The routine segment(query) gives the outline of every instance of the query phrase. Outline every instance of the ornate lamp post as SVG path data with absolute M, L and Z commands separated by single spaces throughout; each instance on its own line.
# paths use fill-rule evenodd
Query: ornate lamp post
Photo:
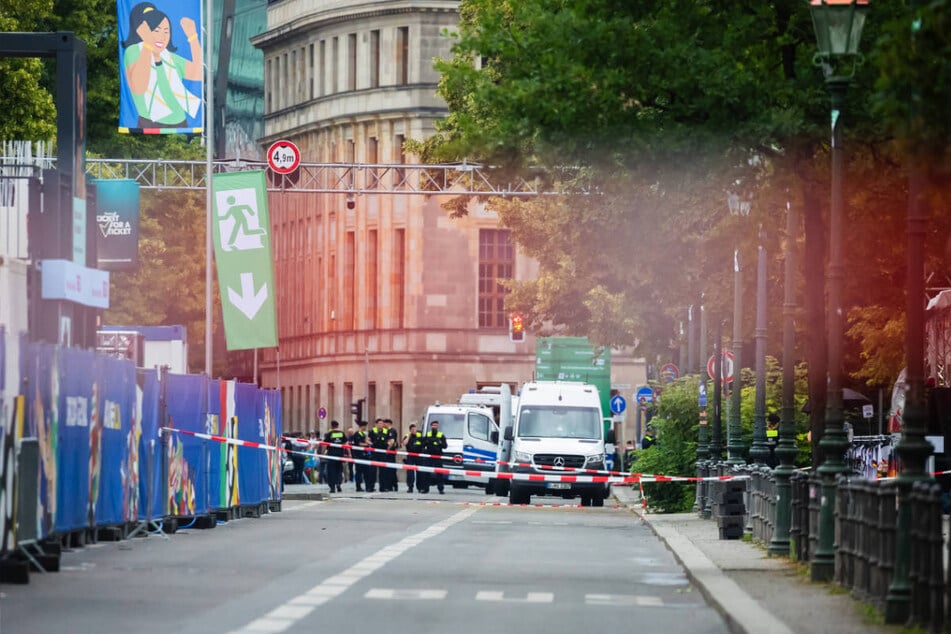
M 734 250 L 734 303 L 732 352 L 734 356 L 733 367 L 733 382 L 732 393 L 730 397 L 730 409 L 727 433 L 727 451 L 728 455 L 727 464 L 734 465 L 744 464 L 740 404 L 741 399 L 742 337 L 742 273 L 739 261 L 738 249 Z M 731 215 L 749 216 L 751 202 L 740 199 L 739 195 L 732 193 L 728 197 L 728 204 Z
M 766 318 L 766 249 L 761 243 L 758 247 L 755 344 L 755 367 L 756 373 L 755 396 L 755 419 L 752 445 L 750 451 L 750 457 L 755 463 L 762 464 L 766 463 L 770 453 L 766 442 L 766 398 L 765 394 L 766 386 L 765 350 L 767 333 Z M 761 229 L 760 237 L 762 243 L 763 234 Z
M 795 342 L 795 308 L 796 237 L 798 228 L 798 213 L 787 201 L 786 256 L 784 275 L 783 331 L 783 377 L 782 410 L 779 432 L 779 442 L 775 450 L 780 462 L 774 471 L 777 495 L 774 533 L 768 548 L 769 555 L 788 556 L 790 549 L 790 535 L 792 508 L 790 476 L 794 473 L 794 461 L 798 453 L 795 441 L 795 362 L 794 358 Z
M 840 116 L 845 104 L 845 96 L 856 65 L 861 59 L 858 48 L 870 0 L 811 0 L 811 9 L 818 47 L 815 60 L 823 69 L 831 100 L 831 208 L 830 213 L 827 322 L 828 359 L 827 405 L 824 431 L 820 442 L 825 460 L 818 470 L 822 478 L 818 545 L 811 561 L 811 578 L 815 581 L 829 581 L 834 574 L 834 512 L 836 492 L 836 476 L 846 470 L 843 458 L 848 441 L 843 426 L 842 369 L 843 308 L 842 303 L 843 270 L 842 243 L 844 208 L 843 175 L 843 155 L 841 145 Z M 838 73 L 837 62 L 849 70 L 847 74 Z
M 911 610 L 911 591 L 910 576 L 912 512 L 910 498 L 914 482 L 932 478 L 925 470 L 925 463 L 933 448 L 925 438 L 927 421 L 924 386 L 924 261 L 927 214 L 923 199 L 924 189 L 924 174 L 918 158 L 913 157 L 909 170 L 909 187 L 907 220 L 906 345 L 906 380 L 908 387 L 904 409 L 902 434 L 896 448 L 901 464 L 901 470 L 897 480 L 899 492 L 894 574 L 886 598 L 885 617 L 886 623 L 903 623 L 907 621 Z M 911 4 L 916 13 L 912 19 L 912 50 L 917 52 L 919 44 L 915 41 L 921 22 L 917 10 L 922 3 L 914 0 Z M 912 103 L 916 102 L 920 95 L 911 95 Z

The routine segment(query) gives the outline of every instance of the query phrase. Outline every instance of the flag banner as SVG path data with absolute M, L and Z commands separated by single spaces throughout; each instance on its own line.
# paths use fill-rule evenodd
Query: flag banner
M 98 230 L 96 234 L 98 269 L 113 271 L 136 269 L 138 262 L 138 249 L 140 194 L 139 184 L 134 180 L 128 179 L 94 180 L 96 195 L 96 222 Z
M 197 134 L 203 131 L 204 108 L 203 97 L 203 47 L 200 0 L 157 0 L 153 2 L 137 2 L 133 0 L 117 0 L 117 9 L 119 36 L 120 98 L 119 131 L 123 133 L 148 134 Z
M 265 174 L 263 170 L 215 174 L 212 181 L 214 214 L 213 235 L 227 349 L 234 350 L 273 347 L 277 347 L 276 306 Z

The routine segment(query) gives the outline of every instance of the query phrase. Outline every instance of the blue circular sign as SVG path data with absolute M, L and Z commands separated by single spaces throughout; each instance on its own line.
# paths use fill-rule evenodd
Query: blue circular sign
M 325 419 L 327 415 L 327 411 L 324 407 L 320 407 L 318 411 L 318 416 L 321 420 Z
M 652 388 L 648 386 L 643 386 L 637 389 L 635 396 L 637 402 L 641 404 L 645 404 L 653 402 L 654 393 Z
M 610 400 L 610 405 L 611 411 L 615 414 L 620 414 L 624 412 L 626 408 L 626 401 L 623 397 L 619 395 L 614 395 Z

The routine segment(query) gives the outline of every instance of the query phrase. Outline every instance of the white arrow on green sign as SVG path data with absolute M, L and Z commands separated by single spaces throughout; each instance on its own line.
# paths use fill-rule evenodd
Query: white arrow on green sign
M 270 228 L 266 192 L 265 171 L 257 170 L 214 175 L 212 180 L 214 207 L 213 236 L 227 347 L 230 350 L 237 350 L 277 346 L 276 310 L 274 299 L 274 279 L 270 243 Z

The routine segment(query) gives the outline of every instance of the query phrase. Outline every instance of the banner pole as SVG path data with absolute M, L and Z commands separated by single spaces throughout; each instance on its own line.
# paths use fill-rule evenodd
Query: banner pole
M 205 108 L 205 127 L 204 132 L 206 148 L 206 173 L 205 177 L 206 195 L 206 248 L 205 338 L 205 374 L 210 378 L 212 374 L 213 346 L 213 299 L 212 295 L 213 275 L 212 267 L 213 251 L 213 203 L 212 178 L 214 147 L 214 105 L 212 64 L 213 54 L 213 42 L 211 24 L 213 20 L 213 0 L 206 0 L 203 23 L 205 39 L 205 76 L 204 80 Z

